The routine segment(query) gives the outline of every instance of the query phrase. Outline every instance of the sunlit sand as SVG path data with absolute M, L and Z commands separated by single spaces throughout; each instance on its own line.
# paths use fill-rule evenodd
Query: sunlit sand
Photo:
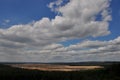
M 26 69 L 36 70 L 47 71 L 73 71 L 86 70 L 99 69 L 104 68 L 101 66 L 77 66 L 63 65 L 58 65 L 44 64 L 13 64 L 10 66 L 15 67 Z

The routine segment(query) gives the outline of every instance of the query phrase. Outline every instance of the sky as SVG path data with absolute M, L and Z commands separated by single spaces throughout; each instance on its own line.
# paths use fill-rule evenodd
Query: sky
M 120 27 L 120 0 L 0 0 L 0 62 L 74 62 L 95 61 L 120 61 L 120 31 L 119 33 Z

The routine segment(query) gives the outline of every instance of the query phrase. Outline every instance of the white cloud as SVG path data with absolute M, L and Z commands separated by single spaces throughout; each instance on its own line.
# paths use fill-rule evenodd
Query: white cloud
M 8 19 L 4 21 L 7 23 L 9 23 L 11 21 Z
M 109 28 L 109 21 L 111 20 L 111 16 L 109 13 L 109 7 L 110 1 L 108 0 L 71 0 L 66 4 L 64 6 L 60 5 L 64 2 L 62 0 L 58 0 L 58 1 L 49 3 L 49 6 L 51 9 L 61 14 L 61 16 L 59 15 L 55 16 L 55 18 L 50 20 L 49 18 L 45 18 L 45 17 L 38 21 L 24 25 L 14 25 L 7 29 L 0 29 L 0 54 L 0 60 L 3 61 L 3 58 L 1 58 L 2 57 L 6 57 L 4 60 L 11 58 L 10 60 L 13 61 L 55 61 L 59 56 L 59 60 L 63 60 L 69 61 L 77 59 L 78 56 L 74 56 L 76 55 L 83 56 L 83 59 L 86 55 L 92 55 L 87 53 L 97 52 L 98 54 L 97 49 L 99 52 L 107 50 L 101 49 L 104 48 L 104 47 L 108 49 L 106 52 L 109 52 L 109 48 L 112 48 L 108 46 L 106 46 L 110 42 L 91 41 L 86 41 L 82 43 L 76 45 L 72 45 L 69 47 L 64 47 L 64 46 L 60 44 L 55 44 L 58 42 L 64 41 L 69 39 L 82 38 L 92 36 L 90 37 L 104 36 L 109 34 L 110 33 Z M 97 22 L 96 18 L 97 14 L 101 14 L 102 18 L 102 20 Z M 91 47 L 90 51 L 83 50 L 79 50 L 80 47 L 80 49 L 88 48 Z M 94 48 L 95 46 L 95 49 L 91 49 Z M 53 6 L 55 5 L 56 7 Z M 85 53 L 87 54 L 82 54 Z M 71 56 L 74 55 L 73 57 Z
M 20 49 L 15 48 L 17 49 L 5 48 L 7 47 L 0 48 L 1 53 L 0 54 L 1 56 L 0 57 L 5 57 L 12 58 L 8 61 L 12 60 L 10 61 L 39 61 L 48 62 L 55 61 L 53 62 L 65 61 L 67 62 L 72 61 L 97 61 L 95 60 L 100 61 L 104 61 L 108 60 L 110 61 L 114 61 L 118 60 L 119 62 L 120 52 L 120 37 L 117 38 L 113 40 L 107 41 L 89 41 L 91 40 L 84 41 L 80 43 L 68 46 L 69 47 L 64 47 L 63 45 L 59 44 L 52 43 L 54 44 L 44 46 L 39 48 L 31 49 L 23 50 L 25 49 L 22 49 L 18 48 Z M 1 60 L 4 58 L 0 58 Z M 17 59 L 18 58 L 20 59 Z
M 11 20 L 7 19 L 3 21 L 2 25 L 7 25 L 7 24 L 11 22 L 9 21 Z
M 63 0 L 58 0 L 54 2 L 51 2 L 48 6 L 50 9 L 51 7 L 51 10 L 56 12 L 57 11 L 59 10 L 57 9 L 63 2 Z
M 52 44 L 51 46 L 53 46 L 53 45 L 56 46 L 56 47 L 53 49 L 51 49 L 50 45 L 49 46 L 50 49 L 48 49 L 46 50 L 52 50 L 50 51 L 48 52 L 51 53 L 53 57 L 52 56 L 52 61 L 56 61 L 57 60 L 53 58 L 55 57 L 59 57 L 58 56 L 63 59 L 59 60 L 62 61 L 70 61 L 68 60 L 72 61 L 70 60 L 75 61 L 73 60 L 78 61 L 88 61 L 86 60 L 90 61 L 95 60 L 102 61 L 106 61 L 106 60 L 110 61 L 114 61 L 118 60 L 119 62 L 120 58 L 119 60 L 120 54 L 120 37 L 117 38 L 113 40 L 107 41 L 92 41 L 88 40 L 77 44 L 66 47 L 62 46 L 59 45 L 58 44 Z M 58 46 L 57 48 L 57 46 L 55 45 L 58 45 Z M 54 53 L 56 54 L 53 54 Z

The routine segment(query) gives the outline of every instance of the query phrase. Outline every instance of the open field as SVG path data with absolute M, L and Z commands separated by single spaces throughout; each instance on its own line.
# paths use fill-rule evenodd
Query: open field
M 98 69 L 105 68 L 101 66 L 77 66 L 67 65 L 63 65 L 49 64 L 12 64 L 9 66 L 16 67 L 26 69 L 36 70 L 47 71 L 74 71 L 85 70 L 89 70 Z
M 96 62 L 94 67 L 93 63 L 89 63 L 89 65 L 84 65 L 80 63 L 72 64 L 74 63 L 66 64 L 65 63 L 59 64 L 30 64 L 22 63 L 24 64 L 17 63 L 19 64 L 15 63 L 16 64 L 12 63 L 10 64 L 0 64 L 0 80 L 120 80 L 120 63 L 97 63 L 96 65 Z M 86 64 L 85 62 L 84 64 Z M 28 68 L 29 66 L 29 70 Z M 41 70 L 40 68 L 41 66 Z M 99 64 L 101 65 L 98 65 Z M 103 66 L 105 67 L 102 67 Z M 22 68 L 23 67 L 25 68 Z

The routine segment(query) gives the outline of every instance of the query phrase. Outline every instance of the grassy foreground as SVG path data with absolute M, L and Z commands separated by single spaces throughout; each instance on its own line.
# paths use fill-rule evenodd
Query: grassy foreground
M 29 70 L 17 68 L 15 68 L 5 65 L 0 64 L 0 80 L 120 80 L 120 64 L 116 64 L 107 66 L 106 65 L 104 69 L 94 70 L 76 71 L 67 72 L 57 71 L 45 71 L 33 70 Z

